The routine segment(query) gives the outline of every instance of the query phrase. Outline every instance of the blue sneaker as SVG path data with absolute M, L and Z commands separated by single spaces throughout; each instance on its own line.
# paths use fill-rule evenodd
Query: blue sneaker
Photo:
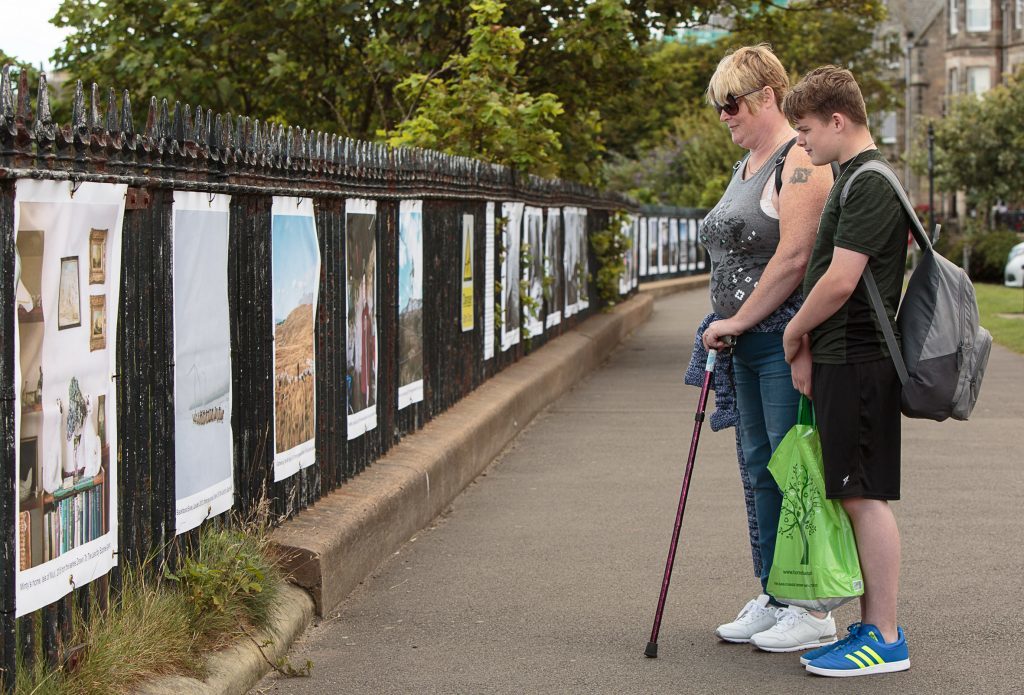
M 828 653 L 837 648 L 841 648 L 852 640 L 856 638 L 861 626 L 859 621 L 848 626 L 848 634 L 842 639 L 807 652 L 802 655 L 800 659 L 800 663 L 805 666 L 815 659 Z
M 898 629 L 898 639 L 891 643 L 885 643 L 878 628 L 869 624 L 862 624 L 855 637 L 841 646 L 835 646 L 831 651 L 812 660 L 806 667 L 807 671 L 818 675 L 834 677 L 847 677 L 908 670 L 910 666 L 909 653 L 902 627 Z

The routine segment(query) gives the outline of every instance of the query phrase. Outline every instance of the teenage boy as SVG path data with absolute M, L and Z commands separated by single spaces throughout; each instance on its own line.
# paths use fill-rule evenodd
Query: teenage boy
M 784 98 L 784 113 L 796 126 L 798 141 L 816 166 L 838 161 L 841 171 L 826 202 L 804 281 L 805 303 L 786 328 L 783 341 L 796 389 L 813 399 L 821 441 L 827 497 L 839 500 L 850 517 L 856 538 L 865 588 L 861 603 L 861 622 L 850 625 L 849 634 L 837 643 L 808 652 L 801 660 L 809 672 L 825 676 L 854 676 L 909 669 L 909 654 L 903 632 L 896 622 L 900 543 L 896 521 L 888 502 L 900 498 L 901 385 L 861 277 L 866 266 L 870 268 L 882 296 L 889 321 L 896 335 L 895 312 L 900 298 L 906 258 L 909 221 L 893 189 L 879 173 L 868 172 L 855 179 L 845 203 L 840 205 L 841 192 L 852 173 L 867 161 L 884 159 L 874 146 L 860 89 L 850 71 L 827 65 L 812 71 Z

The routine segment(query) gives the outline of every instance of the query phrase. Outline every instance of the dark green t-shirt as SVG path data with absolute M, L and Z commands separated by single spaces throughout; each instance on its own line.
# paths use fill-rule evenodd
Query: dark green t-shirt
M 879 288 L 890 322 L 898 339 L 895 316 L 902 290 L 907 251 L 907 238 L 910 221 L 891 185 L 877 172 L 868 172 L 855 179 L 844 206 L 840 207 L 841 193 L 852 172 L 871 159 L 886 161 L 877 150 L 869 150 L 840 165 L 841 173 L 835 183 L 822 212 L 816 241 L 806 272 L 803 290 L 806 297 L 830 266 L 835 248 L 843 248 L 870 256 L 868 264 Z M 889 354 L 862 278 L 851 296 L 839 310 L 811 332 L 813 362 L 827 364 L 850 364 L 887 358 Z

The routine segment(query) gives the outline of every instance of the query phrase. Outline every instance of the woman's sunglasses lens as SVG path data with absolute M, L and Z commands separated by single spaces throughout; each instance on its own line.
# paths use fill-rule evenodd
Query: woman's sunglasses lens
M 714 105 L 716 110 L 720 115 L 723 111 L 728 115 L 733 116 L 737 115 L 739 110 L 739 104 L 736 98 L 732 94 L 728 94 L 724 105 L 716 103 Z

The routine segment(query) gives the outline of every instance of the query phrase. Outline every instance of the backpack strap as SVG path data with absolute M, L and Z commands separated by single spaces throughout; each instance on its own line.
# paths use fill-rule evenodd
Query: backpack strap
M 783 182 L 782 177 L 782 173 L 787 155 L 794 145 L 795 145 L 797 138 L 794 137 L 787 143 L 775 161 L 775 188 L 776 194 L 780 193 Z
M 880 293 L 869 266 L 865 265 L 862 277 L 870 298 L 879 324 L 901 383 L 905 385 L 909 379 L 907 370 L 893 331 L 888 319 Z
M 922 249 L 932 250 L 931 244 L 902 185 L 891 168 L 886 164 L 877 160 L 872 160 L 859 167 L 845 184 L 840 197 L 840 208 L 844 205 L 849 194 L 852 182 L 861 174 L 868 171 L 874 171 L 882 175 L 894 190 L 904 209 L 912 221 L 912 233 Z M 902 384 L 906 384 L 909 378 L 907 370 L 886 313 L 882 298 L 869 266 L 865 265 L 862 277 L 876 315 L 877 320 L 885 339 L 889 352 Z
M 780 194 L 783 183 L 782 174 L 786 158 L 789 152 L 796 143 L 797 138 L 793 138 L 785 147 L 775 161 L 775 190 L 776 194 Z M 837 162 L 831 162 L 831 168 L 834 182 L 837 179 L 840 173 Z

